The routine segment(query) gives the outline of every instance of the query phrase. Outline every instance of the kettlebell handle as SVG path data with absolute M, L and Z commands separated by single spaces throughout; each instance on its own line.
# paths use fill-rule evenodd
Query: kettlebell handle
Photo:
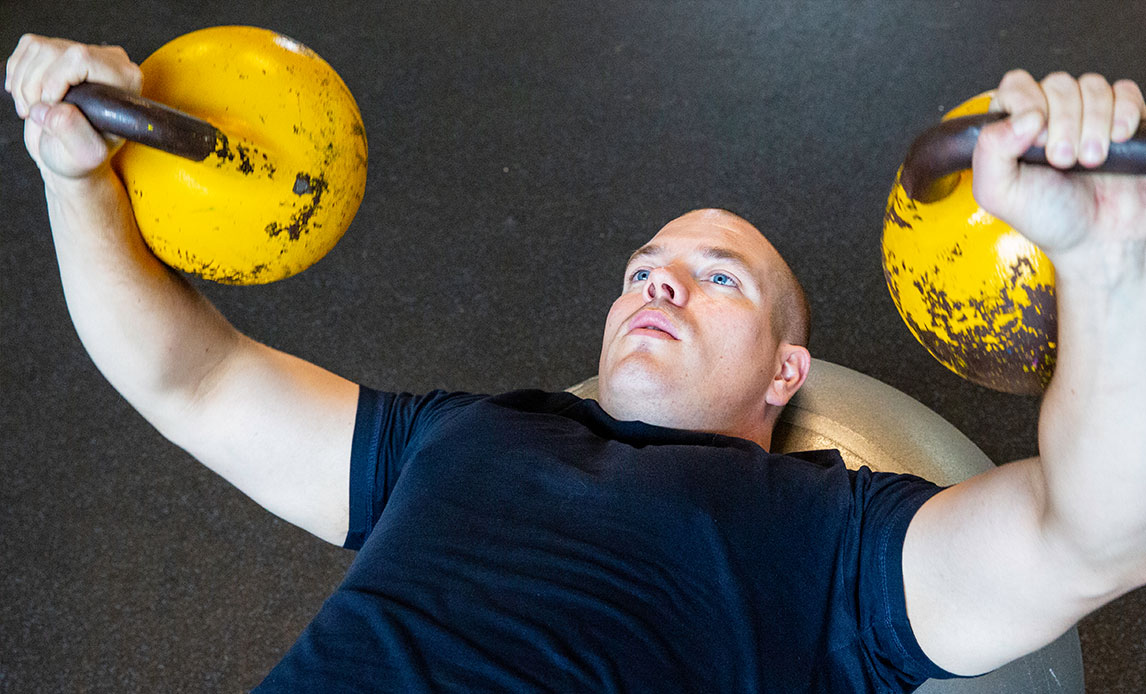
M 973 151 L 983 127 L 1006 117 L 1004 113 L 985 113 L 955 118 L 944 121 L 920 134 L 912 143 L 905 159 L 900 177 L 900 184 L 911 199 L 926 203 L 935 202 L 950 194 L 957 182 L 956 172 L 971 168 Z M 1111 142 L 1106 162 L 1098 168 L 1089 169 L 1077 164 L 1067 171 L 1146 174 L 1146 122 L 1131 139 L 1120 143 Z M 1044 147 L 1029 148 L 1019 159 L 1024 163 L 1048 165 Z
M 71 87 L 64 97 L 64 101 L 75 104 L 97 130 L 133 141 L 195 161 L 201 161 L 218 149 L 221 140 L 225 147 L 226 137 L 209 123 L 172 108 L 114 87 L 93 83 L 82 83 Z

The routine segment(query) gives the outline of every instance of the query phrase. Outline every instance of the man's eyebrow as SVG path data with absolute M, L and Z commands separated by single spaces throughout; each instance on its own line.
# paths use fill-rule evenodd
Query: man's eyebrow
M 752 267 L 747 257 L 737 251 L 723 247 L 709 246 L 700 248 L 701 254 L 704 258 L 718 260 L 725 260 L 737 263 L 749 271 Z M 663 247 L 657 244 L 648 244 L 636 250 L 629 258 L 627 265 L 632 264 L 634 260 L 646 256 L 656 256 L 663 252 Z
M 633 252 L 626 264 L 626 266 L 633 263 L 635 259 L 645 256 L 654 256 L 662 252 L 662 247 L 656 244 L 647 244 Z
M 747 270 L 751 270 L 752 267 L 747 257 L 736 251 L 721 247 L 706 247 L 702 249 L 702 254 L 705 258 L 719 260 L 727 260 L 738 264 Z

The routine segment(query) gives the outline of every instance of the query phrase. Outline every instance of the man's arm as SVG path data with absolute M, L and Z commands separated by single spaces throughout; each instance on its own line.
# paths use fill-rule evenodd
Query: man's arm
M 1140 89 L 1128 80 L 1111 85 L 1094 74 L 1076 80 L 1059 72 L 1038 84 L 1025 72 L 1013 72 L 1000 84 L 996 105 L 1015 116 L 984 130 L 975 154 L 975 194 L 981 205 L 1038 243 L 1055 265 L 1059 331 L 1057 369 L 1043 401 L 1039 424 L 1039 457 L 1005 465 L 937 494 L 922 507 L 910 525 L 904 547 L 904 580 L 909 618 L 922 648 L 938 665 L 959 674 L 980 674 L 1047 644 L 1089 612 L 1146 582 L 1146 233 L 1146 177 L 1065 174 L 1052 169 L 1020 165 L 1016 158 L 1038 139 L 1044 140 L 1054 167 L 1095 166 L 1104 161 L 1110 140 L 1129 139 L 1146 114 Z
M 44 180 L 50 220 L 67 307 L 83 344 L 104 376 L 160 432 L 270 511 L 328 541 L 342 544 L 348 527 L 349 458 L 357 400 L 357 386 L 318 367 L 256 343 L 235 330 L 202 295 L 150 253 L 139 234 L 125 189 L 109 164 L 109 142 L 95 132 L 75 107 L 60 101 L 69 86 L 87 80 L 140 91 L 141 73 L 120 49 L 84 46 L 26 35 L 8 61 L 5 83 L 25 124 L 25 143 Z

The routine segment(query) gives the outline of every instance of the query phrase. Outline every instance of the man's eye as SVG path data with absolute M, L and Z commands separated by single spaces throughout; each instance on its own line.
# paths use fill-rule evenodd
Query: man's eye
M 736 280 L 724 273 L 716 273 L 711 276 L 711 280 L 715 283 L 720 285 L 733 287 L 737 286 Z
M 631 280 L 635 282 L 642 282 L 648 279 L 649 275 L 649 270 L 645 269 L 641 269 L 634 272 L 631 276 Z

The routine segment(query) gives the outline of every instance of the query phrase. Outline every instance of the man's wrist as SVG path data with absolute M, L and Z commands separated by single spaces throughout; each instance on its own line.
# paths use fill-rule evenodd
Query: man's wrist
M 1086 292 L 1100 292 L 1113 294 L 1126 293 L 1130 295 L 1140 294 L 1146 286 L 1146 239 L 1140 240 L 1111 241 L 1103 243 L 1089 243 L 1084 247 L 1053 255 L 1048 254 L 1055 268 L 1056 284 L 1060 290 L 1066 288 Z
M 85 176 L 79 177 L 67 177 L 48 170 L 40 170 L 44 182 L 45 192 L 49 199 L 55 199 L 60 202 L 77 202 L 95 198 L 100 199 L 106 197 L 109 191 L 113 190 L 120 182 L 118 177 L 111 167 L 109 162 L 105 162 L 100 167 Z

